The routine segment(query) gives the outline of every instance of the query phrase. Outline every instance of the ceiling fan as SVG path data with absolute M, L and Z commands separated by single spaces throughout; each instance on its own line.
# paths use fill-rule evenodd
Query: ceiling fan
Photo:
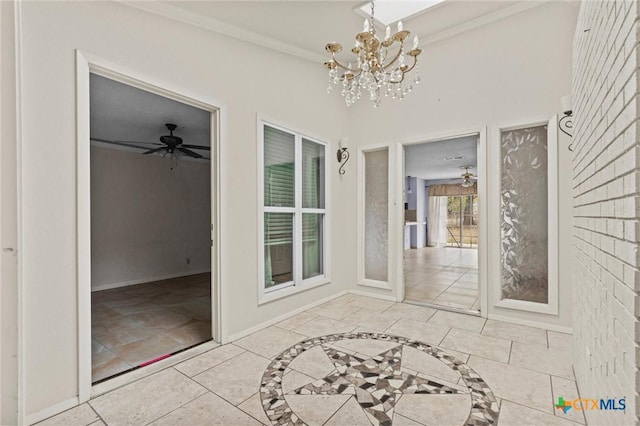
M 209 159 L 196 152 L 191 149 L 206 150 L 210 150 L 210 146 L 184 144 L 182 138 L 172 133 L 179 127 L 175 124 L 168 123 L 164 124 L 171 134 L 159 137 L 160 142 L 119 141 L 102 139 L 91 137 L 94 141 L 135 148 L 147 150 L 141 154 L 152 154 L 157 153 L 163 156 L 169 155 L 178 157 L 183 154 L 196 159 Z M 158 148 L 151 148 L 139 145 L 154 145 Z
M 466 188 L 470 187 L 474 185 L 474 180 L 476 180 L 476 178 L 473 174 L 469 172 L 469 169 L 473 167 L 474 166 L 462 166 L 461 168 L 465 170 L 465 171 L 461 176 L 461 177 L 463 181 L 461 185 L 461 186 Z

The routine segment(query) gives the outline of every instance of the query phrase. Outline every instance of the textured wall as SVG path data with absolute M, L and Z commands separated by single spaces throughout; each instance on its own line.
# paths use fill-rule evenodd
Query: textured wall
M 589 424 L 637 424 L 638 324 L 638 243 L 639 239 L 638 212 L 638 185 L 640 176 L 638 168 L 638 58 L 638 5 L 636 1 L 582 2 L 574 43 L 573 64 L 574 68 L 573 85 L 575 123 L 573 172 L 574 200 L 574 352 L 576 377 L 583 398 L 626 398 L 627 409 L 625 413 L 599 410 L 585 410 Z

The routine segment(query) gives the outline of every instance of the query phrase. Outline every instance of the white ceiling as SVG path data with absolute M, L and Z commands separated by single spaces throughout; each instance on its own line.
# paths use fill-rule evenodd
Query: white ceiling
M 468 170 L 475 175 L 477 175 L 477 143 L 478 137 L 476 135 L 464 137 L 405 146 L 405 176 L 417 177 L 427 180 L 458 179 L 464 172 L 463 166 L 474 166 Z M 444 159 L 452 157 L 462 157 L 462 158 L 448 161 Z
M 235 37 L 278 49 L 317 61 L 327 57 L 323 47 L 329 42 L 336 41 L 349 49 L 353 44 L 355 34 L 362 30 L 363 18 L 355 10 L 365 2 L 344 0 L 324 1 L 300 0 L 277 1 L 271 0 L 249 1 L 148 1 L 120 0 L 125 4 Z M 446 0 L 437 6 L 404 20 L 405 28 L 421 38 L 422 45 L 454 35 L 467 29 L 486 24 L 550 0 Z M 379 28 L 383 35 L 385 29 Z
M 116 141 L 158 142 L 160 136 L 170 134 L 164 123 L 173 123 L 179 126 L 173 134 L 183 138 L 183 143 L 197 145 L 210 146 L 210 112 L 201 109 L 94 74 L 90 75 L 90 137 Z M 119 147 L 114 145 L 100 144 L 100 146 L 139 152 L 144 152 L 135 148 Z M 209 157 L 209 151 L 192 149 L 205 157 Z

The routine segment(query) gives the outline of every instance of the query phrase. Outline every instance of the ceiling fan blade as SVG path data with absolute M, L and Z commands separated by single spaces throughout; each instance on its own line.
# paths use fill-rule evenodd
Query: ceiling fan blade
M 97 138 L 93 138 L 93 136 L 90 140 L 98 142 L 111 144 L 130 147 L 141 149 L 146 149 L 146 147 L 143 147 L 135 145 L 129 142 L 115 141 L 108 140 Z
M 118 142 L 136 144 L 155 145 L 165 145 L 157 142 L 151 142 L 133 141 L 115 141 Z
M 177 149 L 186 155 L 195 158 L 202 158 L 202 155 L 201 155 L 190 150 L 182 147 L 177 147 Z
M 197 149 L 204 150 L 210 150 L 210 147 L 208 146 L 193 145 L 187 144 L 183 144 L 180 146 L 187 148 Z
M 143 154 L 150 154 L 158 152 L 164 150 L 166 150 L 166 147 L 162 146 L 163 147 L 148 150 L 148 151 L 143 152 Z

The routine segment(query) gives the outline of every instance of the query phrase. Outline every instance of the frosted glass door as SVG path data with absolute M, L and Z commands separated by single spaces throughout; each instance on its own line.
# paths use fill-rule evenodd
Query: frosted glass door
M 364 198 L 364 278 L 370 280 L 388 282 L 388 220 L 389 200 L 388 196 L 389 180 L 389 150 L 386 148 L 381 150 L 364 152 L 364 181 L 365 185 Z
M 504 131 L 501 132 L 500 221 L 501 241 L 501 299 L 507 299 L 547 304 L 549 300 L 549 210 L 547 125 Z

